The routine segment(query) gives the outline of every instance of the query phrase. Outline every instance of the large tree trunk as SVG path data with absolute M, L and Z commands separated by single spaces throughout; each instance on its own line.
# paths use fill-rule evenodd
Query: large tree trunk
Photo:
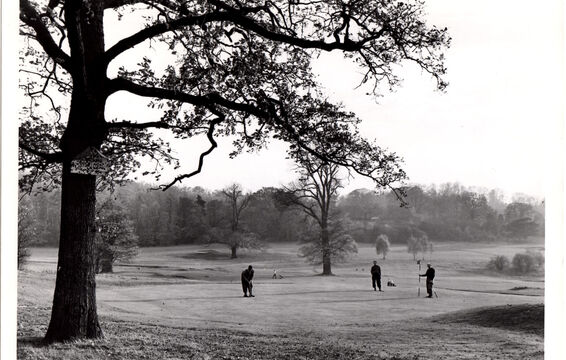
M 94 338 L 101 337 L 102 333 L 98 320 L 96 307 L 95 280 L 95 248 L 94 244 L 95 232 L 94 224 L 95 214 L 95 176 L 89 175 L 70 174 L 70 164 L 65 164 L 63 169 L 61 215 L 61 229 L 56 282 L 51 319 L 45 338 L 46 342 L 63 341 L 78 338 Z
M 321 230 L 321 235 L 323 263 L 323 270 L 322 275 L 332 275 L 331 269 L 330 246 L 329 235 L 328 231 L 327 224 L 325 224 Z
M 95 0 L 65 0 L 65 20 L 68 30 L 68 40 L 72 61 L 70 70 L 73 82 L 73 90 L 68 122 L 60 144 L 64 158 L 61 191 L 61 227 L 56 284 L 54 295 L 51 319 L 45 338 L 46 342 L 63 341 L 82 338 L 97 338 L 103 335 L 98 321 L 96 305 L 95 262 L 95 230 L 96 176 L 71 173 L 71 161 L 89 147 L 99 149 L 106 136 L 104 114 L 105 104 L 108 93 L 105 88 L 106 68 L 102 61 L 104 51 L 103 10 L 103 2 Z
M 231 257 L 232 259 L 237 258 L 237 246 L 232 246 L 231 249 Z

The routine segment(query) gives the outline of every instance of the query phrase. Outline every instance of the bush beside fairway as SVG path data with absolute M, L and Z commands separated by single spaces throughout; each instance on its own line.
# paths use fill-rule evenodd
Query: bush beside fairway
M 42 347 L 38 343 L 47 326 L 54 283 L 55 251 L 47 249 L 34 249 L 29 266 L 19 276 L 18 341 L 19 359 L 322 359 L 543 359 L 542 325 L 544 280 L 541 275 L 528 277 L 499 277 L 484 275 L 480 270 L 493 254 L 523 251 L 525 246 L 509 246 L 442 244 L 435 248 L 432 261 L 439 275 L 435 284 L 439 299 L 424 299 L 424 281 L 421 290 L 421 298 L 417 298 L 418 269 L 405 248 L 394 247 L 385 261 L 378 259 L 383 271 L 383 284 L 391 277 L 399 286 L 379 294 L 370 290 L 369 265 L 376 256 L 373 247 L 360 246 L 360 252 L 349 263 L 334 267 L 335 277 L 314 276 L 319 270 L 297 258 L 295 245 L 274 245 L 264 253 L 245 253 L 237 260 L 222 259 L 222 249 L 192 246 L 144 249 L 132 263 L 116 267 L 116 273 L 99 276 L 97 290 L 99 313 L 106 338 L 98 341 L 83 341 Z M 243 299 L 240 294 L 239 273 L 249 262 L 256 267 L 256 299 Z M 279 280 L 270 279 L 274 267 L 286 278 Z M 529 319 L 517 317 L 530 308 Z M 532 331 L 523 331 L 528 319 Z

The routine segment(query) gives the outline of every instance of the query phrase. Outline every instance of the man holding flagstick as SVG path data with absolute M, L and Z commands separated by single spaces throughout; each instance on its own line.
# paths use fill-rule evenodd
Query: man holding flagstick
M 433 286 L 433 282 L 435 275 L 435 269 L 431 267 L 433 266 L 429 263 L 427 265 L 428 268 L 425 274 L 419 274 L 419 284 L 420 282 L 420 277 L 426 276 L 426 285 L 428 296 L 426 297 L 431 298 L 432 298 L 433 290 L 432 291 Z M 419 262 L 419 269 L 420 267 L 420 260 Z M 420 285 L 419 287 L 419 294 L 420 292 Z

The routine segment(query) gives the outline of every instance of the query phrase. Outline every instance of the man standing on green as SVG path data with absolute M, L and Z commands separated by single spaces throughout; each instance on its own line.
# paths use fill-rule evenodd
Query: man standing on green
M 425 274 L 419 274 L 419 278 L 420 277 L 426 276 L 426 285 L 428 296 L 426 297 L 431 298 L 432 298 L 433 290 L 432 291 L 433 286 L 433 282 L 435 275 L 435 269 L 431 267 L 433 266 L 429 263 L 427 265 L 428 268 Z
M 249 292 L 249 297 L 255 297 L 252 293 L 252 278 L 253 280 L 254 271 L 252 265 L 249 265 L 247 269 L 244 270 L 241 274 L 241 278 L 242 288 L 244 293 L 244 297 L 248 297 L 248 290 Z
M 377 261 L 373 261 L 374 265 L 371 267 L 370 271 L 372 278 L 372 286 L 375 292 L 376 291 L 376 285 L 380 292 L 382 291 L 381 288 L 381 270 L 379 266 L 377 265 Z

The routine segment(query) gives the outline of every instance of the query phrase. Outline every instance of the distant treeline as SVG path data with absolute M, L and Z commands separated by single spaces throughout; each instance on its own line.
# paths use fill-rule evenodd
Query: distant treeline
M 335 204 L 335 214 L 342 219 L 346 231 L 358 242 L 374 242 L 378 235 L 386 234 L 392 244 L 405 244 L 411 236 L 418 237 L 426 234 L 432 242 L 453 241 L 473 242 L 486 241 L 521 241 L 530 236 L 544 236 L 544 203 L 525 196 L 507 202 L 501 193 L 493 190 L 487 193 L 474 192 L 457 184 L 446 184 L 438 187 L 414 186 L 406 189 L 409 207 L 401 207 L 398 200 L 393 193 L 378 194 L 370 190 L 360 189 L 339 197 Z M 211 191 L 200 187 L 188 188 L 172 188 L 164 192 L 151 190 L 148 184 L 131 183 L 110 193 L 105 192 L 98 195 L 98 202 L 104 202 L 110 198 L 124 209 L 142 246 L 162 246 L 210 242 L 215 229 L 228 226 L 232 212 L 231 205 L 220 191 Z M 240 222 L 244 230 L 257 235 L 262 242 L 297 242 L 308 225 L 303 212 L 280 201 L 282 189 L 269 187 L 250 194 L 249 204 L 242 212 Z M 60 191 L 22 197 L 21 204 L 34 212 L 36 245 L 54 246 L 58 244 L 60 200 Z

